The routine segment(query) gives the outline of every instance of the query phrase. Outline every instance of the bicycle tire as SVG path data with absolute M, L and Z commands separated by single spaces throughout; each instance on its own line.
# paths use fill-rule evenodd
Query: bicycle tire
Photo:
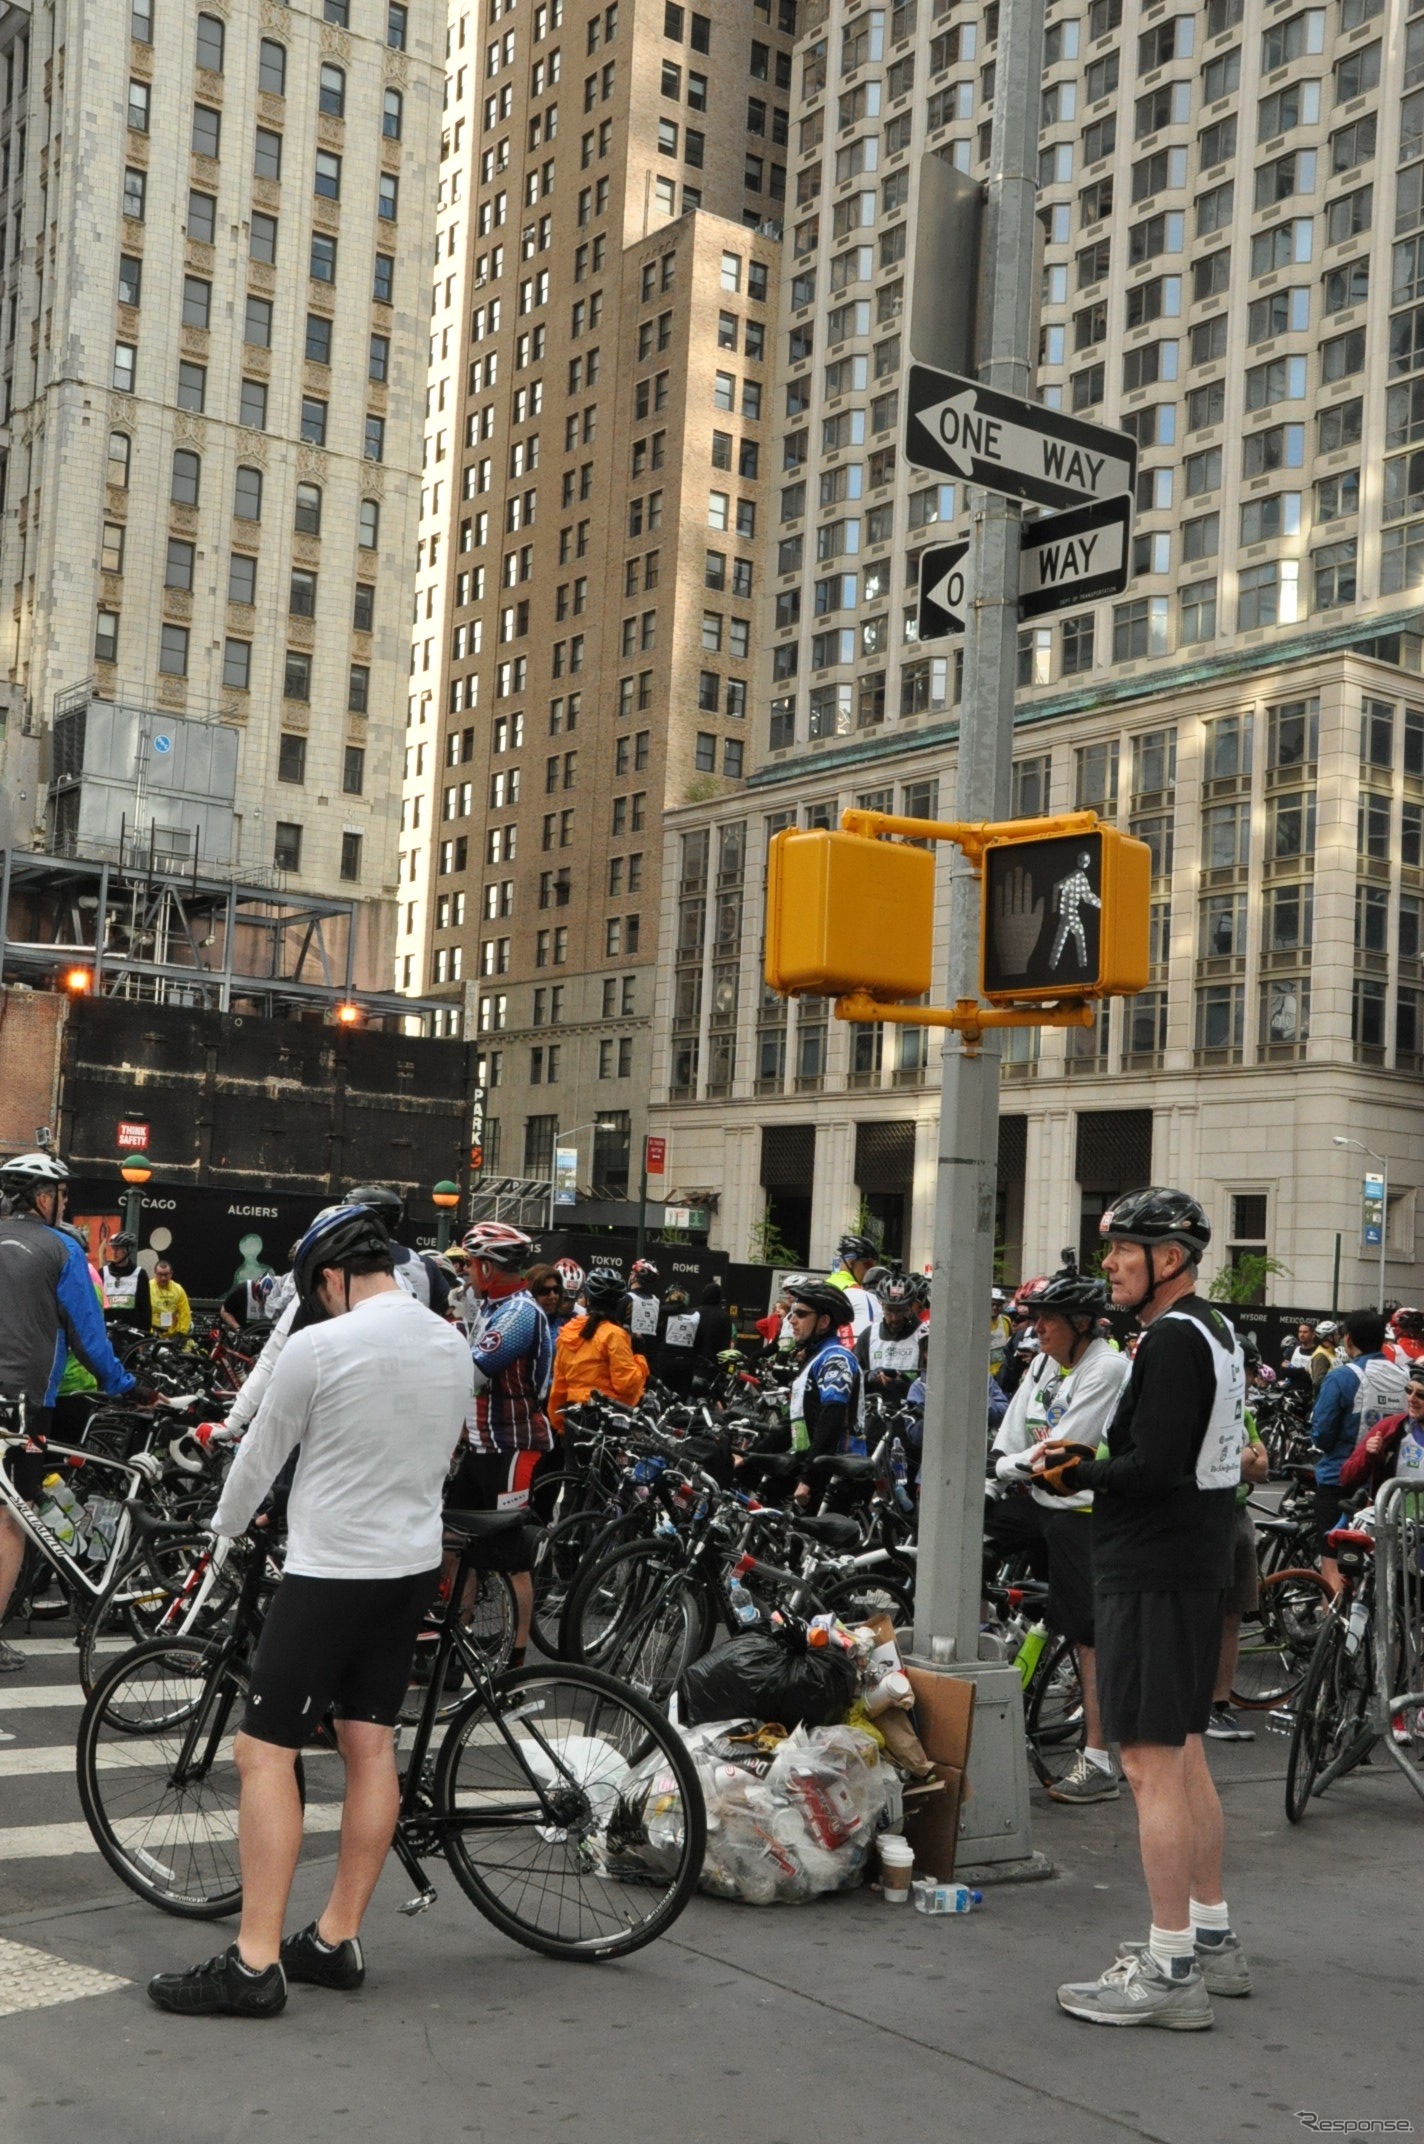
M 533 1604 L 530 1635 L 540 1652 L 551 1658 L 560 1656 L 560 1624 L 569 1593 L 591 1558 L 592 1545 L 608 1526 L 606 1512 L 592 1509 L 574 1513 L 547 1529 L 539 1538 L 532 1561 Z
M 1029 1760 L 1041 1784 L 1049 1787 L 1066 1776 L 1085 1744 L 1086 1724 L 1076 1646 L 1062 1636 L 1042 1652 L 1025 1691 L 1025 1727 Z
M 1299 1824 L 1305 1812 L 1317 1778 L 1325 1767 L 1325 1753 L 1338 1708 L 1338 1671 L 1344 1643 L 1344 1625 L 1337 1612 L 1322 1626 L 1301 1690 L 1288 1760 L 1285 1787 L 1285 1808 L 1289 1822 Z
M 585 1571 L 570 1592 L 561 1628 L 561 1657 L 576 1664 L 594 1666 L 631 1683 L 641 1693 L 655 1701 L 666 1701 L 686 1668 L 708 1648 L 714 1622 L 713 1613 L 674 1543 L 642 1540 L 625 1543 Z
M 913 1622 L 914 1597 L 912 1584 L 902 1579 L 867 1571 L 816 1589 L 821 1607 L 851 1626 L 862 1624 L 879 1614 L 887 1614 L 897 1627 L 905 1627 Z
M 103 1859 L 126 1886 L 155 1907 L 181 1918 L 216 1919 L 239 1910 L 242 1894 L 237 1862 L 237 1775 L 228 1736 L 232 1719 L 246 1692 L 242 1680 L 215 1642 L 158 1639 L 117 1658 L 99 1679 L 80 1719 L 76 1756 L 77 1785 L 83 1813 Z M 198 1779 L 175 1788 L 171 1775 L 196 1719 L 200 1737 L 216 1734 L 215 1761 Z M 144 1742 L 136 1741 L 131 1721 L 144 1703 L 153 1705 Z M 306 1800 L 301 1756 L 296 1759 L 298 1792 Z M 110 1715 L 117 1708 L 127 1723 L 118 1728 Z
M 78 1637 L 80 1683 L 88 1697 L 104 1668 L 97 1650 L 115 1616 L 121 1619 L 135 1645 L 165 1636 L 209 1637 L 230 1610 L 237 1593 L 237 1578 L 220 1573 L 198 1610 L 198 1620 L 192 1629 L 163 1629 L 165 1618 L 181 1612 L 183 1590 L 199 1559 L 212 1553 L 211 1532 L 195 1530 L 193 1534 L 158 1542 L 142 1540 L 135 1545 L 85 1615 Z
M 507 1672 L 471 1700 L 452 1723 L 437 1753 L 432 1793 L 434 1819 L 444 1824 L 444 1855 L 458 1883 L 485 1918 L 512 1939 L 545 1956 L 588 1962 L 627 1956 L 664 1934 L 689 1902 L 700 1876 L 706 1841 L 706 1814 L 696 1770 L 679 1735 L 653 1706 L 626 1686 L 592 1668 L 562 1663 Z M 568 1800 L 565 1823 L 514 1823 L 522 1805 L 545 1817 L 536 1786 L 561 1783 Z M 504 1818 L 486 1832 L 460 1819 L 462 1798 Z M 637 1800 L 621 1791 L 631 1774 L 656 1760 Z M 493 1718 L 497 1710 L 520 1752 L 515 1756 Z M 630 1916 L 629 1903 L 652 1897 L 650 1911 Z M 671 1834 L 659 1845 L 649 1835 L 654 1824 Z
M 1320 1573 L 1302 1567 L 1277 1570 L 1262 1580 L 1258 1608 L 1244 1619 L 1237 1664 L 1230 1695 L 1232 1704 L 1246 1710 L 1279 1706 L 1297 1690 L 1305 1676 L 1320 1626 L 1334 1596 Z

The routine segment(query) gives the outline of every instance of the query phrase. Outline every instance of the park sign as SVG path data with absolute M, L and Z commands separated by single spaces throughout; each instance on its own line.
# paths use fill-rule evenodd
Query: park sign
M 1068 508 L 1114 498 L 1134 489 L 1138 445 L 1127 433 L 1087 424 L 1034 402 L 984 387 L 977 381 L 920 364 L 911 364 L 908 371 L 905 452 L 911 464 L 944 477 L 962 479 L 1008 497 L 1049 508 Z

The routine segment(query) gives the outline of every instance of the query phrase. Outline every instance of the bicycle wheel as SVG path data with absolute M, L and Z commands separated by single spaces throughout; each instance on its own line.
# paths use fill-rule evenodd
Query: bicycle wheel
M 510 1577 L 501 1573 L 472 1574 L 473 1591 L 462 1613 L 462 1629 L 478 1654 L 485 1676 L 497 1675 L 507 1667 L 513 1654 L 518 1624 L 518 1607 Z M 428 1684 L 442 1631 L 443 1611 L 439 1622 L 428 1623 L 418 1636 L 410 1681 L 397 1717 L 401 1725 L 414 1725 L 425 1711 Z M 447 1658 L 434 1718 L 441 1723 L 451 1719 L 468 1697 L 468 1675 L 459 1651 L 452 1649 Z
M 685 1670 L 710 1642 L 711 1614 L 676 1545 L 635 1540 L 614 1551 L 585 1572 L 569 1594 L 561 1630 L 561 1656 L 621 1678 L 655 1701 L 665 1701 Z
M 1345 1626 L 1336 1613 L 1322 1626 L 1299 1699 L 1288 1761 L 1285 1789 L 1286 1816 L 1292 1824 L 1300 1822 L 1317 1781 L 1329 1761 L 1330 1747 L 1337 1733 L 1342 1709 L 1341 1668 L 1344 1657 Z
M 481 1913 L 505 1934 L 543 1955 L 590 1961 L 629 1955 L 666 1931 L 690 1900 L 700 1875 L 706 1839 L 705 1807 L 694 1767 L 680 1736 L 646 1700 L 595 1669 L 561 1664 L 509 1672 L 469 1702 L 448 1731 L 436 1758 L 432 1808 L 452 1873 Z
M 1042 1653 L 1025 1692 L 1025 1726 L 1030 1761 L 1041 1783 L 1048 1786 L 1063 1778 L 1076 1760 L 1085 1742 L 1085 1716 L 1076 1648 L 1065 1638 L 1059 1638 Z
M 231 1744 L 243 1691 L 217 1644 L 158 1639 L 118 1658 L 101 1675 L 81 1717 L 77 1748 L 78 1789 L 85 1818 L 105 1861 L 131 1890 L 165 1911 L 184 1917 L 213 1918 L 235 1911 L 242 1901 L 237 1854 L 238 1779 Z
M 1231 1688 L 1231 1702 L 1248 1710 L 1279 1705 L 1298 1688 L 1305 1675 L 1322 1622 L 1329 1611 L 1332 1595 L 1326 1582 L 1316 1571 L 1288 1568 L 1271 1574 L 1262 1582 L 1257 1610 L 1244 1617 L 1237 1665 Z
M 865 1571 L 817 1588 L 817 1596 L 823 1609 L 836 1615 L 845 1623 L 853 1627 L 881 1614 L 886 1614 L 897 1627 L 905 1627 L 913 1623 L 913 1584 L 895 1575 Z
M 162 1541 L 141 1540 L 111 1577 L 109 1584 L 87 1612 L 78 1638 L 80 1680 L 87 1697 L 106 1664 L 102 1648 L 118 1622 L 138 1644 L 161 1636 L 210 1637 L 227 1615 L 236 1597 L 239 1580 L 231 1570 L 206 1574 L 213 1544 L 210 1532 L 196 1532 Z
M 539 1650 L 548 1657 L 559 1657 L 561 1620 L 570 1591 L 591 1558 L 592 1545 L 608 1526 L 607 1514 L 601 1510 L 575 1513 L 541 1534 L 534 1554 L 531 1572 L 534 1592 L 531 1635 Z

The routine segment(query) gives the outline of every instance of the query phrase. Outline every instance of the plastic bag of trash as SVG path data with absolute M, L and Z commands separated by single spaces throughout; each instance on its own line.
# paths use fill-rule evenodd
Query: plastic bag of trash
M 858 1883 L 891 1798 L 891 1774 L 880 1764 L 875 1740 L 852 1727 L 813 1727 L 780 1737 L 751 1723 L 732 1721 L 705 1725 L 684 1731 L 703 1785 L 708 1815 L 708 1842 L 701 1887 L 712 1894 L 755 1904 L 795 1903 Z
M 843 1718 L 856 1696 L 857 1670 L 854 1655 L 834 1646 L 810 1647 L 805 1629 L 795 1625 L 745 1633 L 690 1665 L 679 1686 L 680 1717 L 689 1724 L 740 1718 L 777 1723 L 788 1729 L 825 1724 Z

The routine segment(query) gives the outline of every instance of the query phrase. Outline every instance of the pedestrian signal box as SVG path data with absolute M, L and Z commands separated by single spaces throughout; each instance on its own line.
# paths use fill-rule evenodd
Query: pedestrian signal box
M 774 837 L 769 851 L 764 979 L 770 988 L 784 995 L 813 994 L 835 997 L 862 989 L 887 1000 L 915 999 L 929 990 L 932 978 L 934 857 L 922 848 L 841 831 L 785 829 Z
M 1149 916 L 1151 857 L 1147 845 L 1108 827 L 1087 833 L 995 840 L 990 828 L 983 854 L 981 964 L 981 994 L 993 1005 L 1045 999 L 1070 1000 L 1138 993 L 1149 979 Z

